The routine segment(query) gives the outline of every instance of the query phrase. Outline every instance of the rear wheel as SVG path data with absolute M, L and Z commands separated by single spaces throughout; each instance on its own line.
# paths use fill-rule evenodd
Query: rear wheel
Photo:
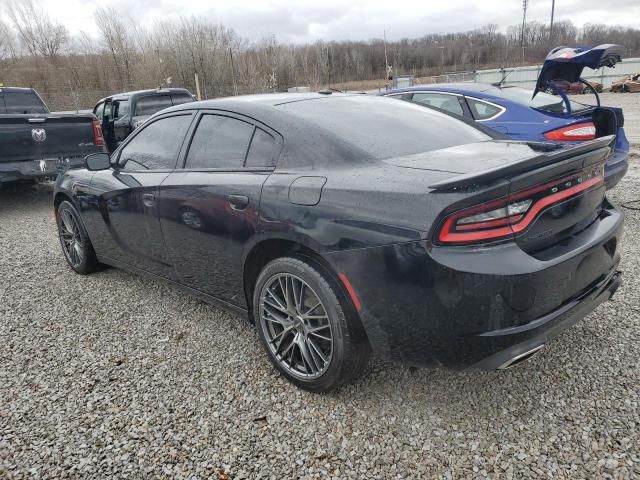
M 63 201 L 59 206 L 56 212 L 56 217 L 60 242 L 64 254 L 68 264 L 74 271 L 80 274 L 86 274 L 94 272 L 98 270 L 100 265 L 98 261 L 91 243 L 77 211 L 73 205 L 68 201 Z
M 341 304 L 337 283 L 314 266 L 301 259 L 287 257 L 274 260 L 265 266 L 257 280 L 254 296 L 254 316 L 260 338 L 272 363 L 289 381 L 304 389 L 319 392 L 330 391 L 360 376 L 368 361 L 370 350 L 366 339 L 356 340 L 350 332 L 357 331 L 359 320 Z

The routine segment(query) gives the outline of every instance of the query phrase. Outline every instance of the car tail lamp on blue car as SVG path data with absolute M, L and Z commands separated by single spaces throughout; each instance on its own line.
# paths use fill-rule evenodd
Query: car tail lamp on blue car
M 437 243 L 451 245 L 468 245 L 507 239 L 525 231 L 535 220 L 543 210 L 564 201 L 578 196 L 584 192 L 604 182 L 604 165 L 600 164 L 573 175 L 557 179 L 542 185 L 511 194 L 500 199 L 460 210 L 446 217 L 437 235 Z
M 544 137 L 549 140 L 560 141 L 581 141 L 592 140 L 596 138 L 596 128 L 593 122 L 585 122 L 567 126 L 544 133 Z

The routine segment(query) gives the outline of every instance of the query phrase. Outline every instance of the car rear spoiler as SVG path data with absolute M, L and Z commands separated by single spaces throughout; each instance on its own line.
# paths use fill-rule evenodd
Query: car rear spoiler
M 526 142 L 533 150 L 543 152 L 538 155 L 534 155 L 519 161 L 478 172 L 460 175 L 431 184 L 430 188 L 441 191 L 450 190 L 477 185 L 485 184 L 498 179 L 503 179 L 576 157 L 584 156 L 584 167 L 603 159 L 601 155 L 585 155 L 605 148 L 610 150 L 615 138 L 615 134 L 567 147 L 562 147 L 557 144 Z

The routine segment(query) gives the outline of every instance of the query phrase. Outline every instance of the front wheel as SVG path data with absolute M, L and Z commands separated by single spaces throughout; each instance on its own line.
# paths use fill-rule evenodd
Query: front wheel
M 354 337 L 359 328 L 359 321 L 349 308 L 344 308 L 340 300 L 342 296 L 337 282 L 303 259 L 287 258 L 275 259 L 264 267 L 257 280 L 254 296 L 254 317 L 261 341 L 273 365 L 290 381 L 301 388 L 318 392 L 330 391 L 360 376 L 366 365 L 370 354 L 368 341 Z
M 56 216 L 59 238 L 63 252 L 68 264 L 76 273 L 83 274 L 91 273 L 99 269 L 99 264 L 92 245 L 82 223 L 78 213 L 74 206 L 68 201 L 63 201 L 59 206 L 56 212 Z

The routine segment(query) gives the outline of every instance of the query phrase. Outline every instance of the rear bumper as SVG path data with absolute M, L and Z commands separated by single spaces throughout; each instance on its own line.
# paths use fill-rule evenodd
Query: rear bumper
M 613 154 L 610 156 L 605 165 L 605 183 L 607 190 L 611 189 L 616 186 L 619 182 L 626 174 L 629 168 L 628 157 L 628 151 L 619 150 L 615 150 Z
M 70 168 L 82 167 L 84 164 L 83 160 L 84 156 L 80 157 L 50 158 L 39 160 L 30 160 L 18 162 L 0 162 L 0 183 L 22 180 L 26 180 L 52 178 L 56 178 L 58 174 Z
M 377 352 L 394 360 L 421 366 L 442 366 L 450 368 L 497 368 L 511 358 L 542 344 L 579 320 L 612 295 L 621 281 L 616 269 L 619 262 L 618 243 L 622 231 L 623 215 L 609 204 L 602 218 L 563 245 L 557 253 L 541 259 L 527 254 L 514 243 L 482 248 L 435 247 L 424 241 L 331 253 L 326 257 L 337 271 L 346 275 L 361 303 L 360 317 L 370 343 Z
M 492 336 L 504 338 L 507 343 L 516 343 L 482 360 L 470 367 L 480 369 L 496 369 L 507 366 L 512 361 L 520 358 L 528 353 L 533 352 L 550 340 L 582 319 L 599 305 L 612 297 L 621 284 L 622 280 L 621 272 L 614 270 L 602 281 L 593 286 L 591 290 L 577 298 L 572 300 L 555 311 L 532 322 L 521 330 L 517 327 L 490 332 L 485 332 L 482 336 Z M 521 333 L 525 339 L 521 341 L 517 338 Z

